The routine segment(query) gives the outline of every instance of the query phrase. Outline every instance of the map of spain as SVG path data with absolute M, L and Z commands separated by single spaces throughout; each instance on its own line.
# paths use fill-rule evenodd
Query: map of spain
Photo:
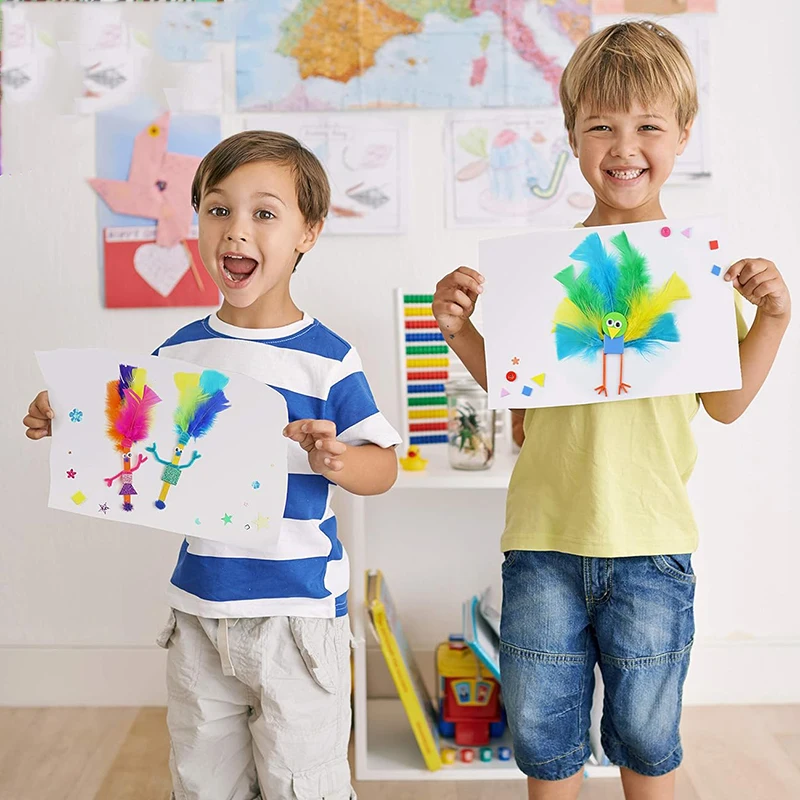
M 290 0 L 280 3 L 249 2 L 237 4 L 237 98 L 240 111 L 314 111 L 405 107 L 410 108 L 543 107 L 557 104 L 558 83 L 565 64 L 579 42 L 590 32 L 590 0 Z

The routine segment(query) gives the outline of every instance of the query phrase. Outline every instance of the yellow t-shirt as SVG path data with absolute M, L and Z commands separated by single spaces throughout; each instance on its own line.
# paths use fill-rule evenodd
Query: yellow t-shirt
M 698 531 L 685 486 L 696 463 L 697 449 L 690 425 L 700 406 L 699 395 L 679 395 L 566 407 L 527 409 L 524 425 L 525 439 L 509 484 L 505 528 L 501 541 L 502 550 L 548 550 L 592 557 L 617 557 L 695 552 L 698 542 Z M 738 292 L 735 296 L 737 324 L 740 342 L 747 334 Z

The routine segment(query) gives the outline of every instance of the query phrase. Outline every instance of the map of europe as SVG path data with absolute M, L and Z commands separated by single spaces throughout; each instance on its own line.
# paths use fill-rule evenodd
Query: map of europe
M 238 108 L 243 111 L 314 111 L 389 108 L 453 108 L 540 107 L 557 105 L 559 80 L 564 67 L 578 43 L 590 33 L 590 0 L 286 0 L 269 3 L 251 0 L 237 5 L 236 67 Z

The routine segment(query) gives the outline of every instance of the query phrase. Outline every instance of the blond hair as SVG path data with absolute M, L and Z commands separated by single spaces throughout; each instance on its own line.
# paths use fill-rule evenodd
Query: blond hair
M 203 195 L 217 186 L 240 166 L 249 163 L 265 161 L 289 167 L 293 174 L 299 208 L 306 222 L 312 226 L 324 220 L 328 213 L 330 202 L 330 186 L 323 166 L 314 154 L 293 137 L 283 133 L 271 131 L 254 130 L 241 132 L 222 141 L 203 158 L 195 174 L 191 190 L 191 199 L 194 210 L 198 211 Z M 296 264 L 301 260 L 303 254 L 299 253 Z
M 679 126 L 683 128 L 693 120 L 698 110 L 696 79 L 693 68 L 681 41 L 663 26 L 647 21 L 637 21 L 611 25 L 589 36 L 578 47 L 564 70 L 560 84 L 560 97 L 567 130 L 572 134 L 581 105 L 591 114 L 602 112 L 627 112 L 635 101 L 647 109 L 666 96 L 673 105 Z

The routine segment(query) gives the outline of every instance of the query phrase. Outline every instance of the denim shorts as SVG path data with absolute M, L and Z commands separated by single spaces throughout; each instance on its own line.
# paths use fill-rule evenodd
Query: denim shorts
M 589 733 L 595 664 L 599 664 L 605 687 L 600 741 L 610 762 L 647 776 L 660 776 L 678 768 L 683 756 L 679 733 L 683 689 L 694 633 L 693 603 L 696 581 L 689 554 L 610 558 L 592 558 L 547 551 L 509 551 L 503 565 L 503 602 L 501 624 L 500 668 L 504 698 L 518 766 L 526 775 L 542 780 L 560 780 L 579 772 L 590 755 Z

